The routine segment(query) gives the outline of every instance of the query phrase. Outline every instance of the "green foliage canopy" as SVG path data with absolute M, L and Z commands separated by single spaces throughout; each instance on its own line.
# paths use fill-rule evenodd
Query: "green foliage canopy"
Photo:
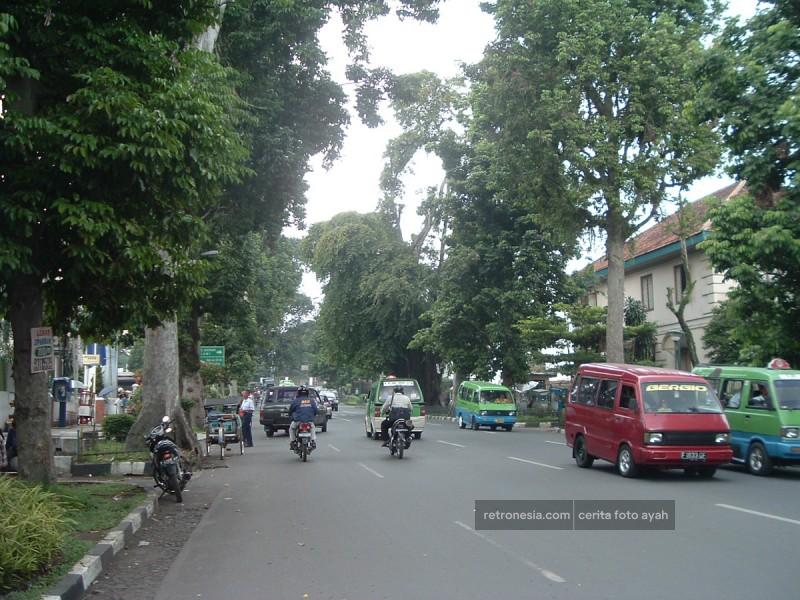
M 494 185 L 510 197 L 534 197 L 554 228 L 600 228 L 606 235 L 609 258 L 609 301 L 607 350 L 613 360 L 622 360 L 622 332 L 624 301 L 622 249 L 626 238 L 655 215 L 670 190 L 681 189 L 715 167 L 718 151 L 715 133 L 705 124 L 698 124 L 694 102 L 699 86 L 695 68 L 704 53 L 702 38 L 709 33 L 719 4 L 705 1 L 549 0 L 521 3 L 514 0 L 499 0 L 489 7 L 497 22 L 498 34 L 481 63 L 468 72 L 474 83 L 475 101 L 472 105 L 475 116 L 497 147 Z
M 800 151 L 800 62 L 800 11 L 795 1 L 775 0 L 745 24 L 729 23 L 707 64 L 707 69 L 714 74 L 707 87 L 706 105 L 711 115 L 720 118 L 720 128 L 730 154 L 732 173 L 746 180 L 750 195 L 738 197 L 712 210 L 713 232 L 704 247 L 715 269 L 737 283 L 727 303 L 717 311 L 706 338 L 716 359 L 762 365 L 775 356 L 781 356 L 796 365 L 800 362 L 800 341 L 797 336 L 797 324 L 800 320 Z M 734 340 L 739 349 L 731 347 Z
M 205 234 L 199 215 L 231 184 L 242 177 L 246 148 L 236 129 L 240 114 L 230 72 L 221 68 L 213 57 L 189 46 L 197 28 L 213 22 L 213 0 L 171 3 L 127 2 L 78 8 L 78 3 L 5 2 L 0 53 L 0 81 L 7 94 L 0 130 L 2 194 L 0 228 L 0 279 L 3 292 L 23 274 L 41 283 L 55 329 L 69 328 L 73 322 L 106 335 L 109 329 L 140 320 L 154 321 L 195 290 L 199 278 L 190 256 L 193 242 Z

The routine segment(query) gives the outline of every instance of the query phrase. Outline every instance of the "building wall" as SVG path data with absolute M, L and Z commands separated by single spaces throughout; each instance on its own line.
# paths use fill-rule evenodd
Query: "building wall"
M 627 271 L 625 277 L 625 296 L 642 301 L 642 277 L 652 276 L 653 306 L 647 313 L 647 319 L 657 324 L 656 360 L 666 367 L 677 367 L 688 368 L 688 360 L 685 352 L 676 354 L 674 344 L 669 333 L 681 330 L 677 320 L 667 307 L 667 288 L 675 288 L 675 267 L 681 264 L 680 254 L 676 252 L 655 262 Z M 708 362 L 708 354 L 702 339 L 706 327 L 710 321 L 712 309 L 726 298 L 733 284 L 723 281 L 722 275 L 714 272 L 709 260 L 703 252 L 695 248 L 689 252 L 689 264 L 692 277 L 696 282 L 692 297 L 685 310 L 685 318 L 692 331 L 700 362 Z M 607 306 L 607 286 L 604 279 L 598 284 L 597 306 Z

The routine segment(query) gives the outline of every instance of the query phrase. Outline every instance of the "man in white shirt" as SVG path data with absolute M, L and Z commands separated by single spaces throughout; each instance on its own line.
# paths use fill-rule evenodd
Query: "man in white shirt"
M 409 428 L 414 427 L 411 418 L 413 407 L 412 403 L 409 397 L 403 393 L 403 387 L 398 385 L 394 389 L 392 396 L 385 401 L 381 409 L 381 414 L 388 415 L 381 425 L 383 442 L 384 447 L 389 445 L 389 438 L 388 433 L 389 429 L 397 419 L 402 418 L 406 420 Z
M 252 419 L 255 408 L 252 398 L 251 398 L 249 390 L 244 390 L 242 393 L 243 399 L 240 405 L 240 410 L 242 422 L 242 433 L 244 440 L 245 447 L 253 447 L 251 424 L 252 426 Z

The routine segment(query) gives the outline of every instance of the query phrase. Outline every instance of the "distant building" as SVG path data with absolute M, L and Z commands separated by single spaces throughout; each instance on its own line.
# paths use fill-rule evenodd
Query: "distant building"
M 686 279 L 680 256 L 680 239 L 676 232 L 678 216 L 674 214 L 629 241 L 625 246 L 625 295 L 641 301 L 647 312 L 647 320 L 657 324 L 656 360 L 666 366 L 688 370 L 690 366 L 686 343 L 676 318 L 667 307 L 667 287 L 680 291 L 685 289 Z M 698 244 L 707 239 L 712 225 L 705 215 L 713 201 L 726 201 L 742 193 L 745 189 L 744 181 L 728 186 L 690 204 L 698 225 L 686 240 L 691 274 L 696 283 L 692 296 L 684 314 L 695 341 L 700 362 L 708 361 L 708 353 L 703 342 L 703 334 L 711 318 L 712 309 L 726 298 L 734 283 L 723 281 L 723 275 L 714 271 L 709 260 Z M 587 298 L 590 305 L 607 306 L 607 284 L 608 262 L 606 256 L 592 265 L 599 280 L 596 291 Z

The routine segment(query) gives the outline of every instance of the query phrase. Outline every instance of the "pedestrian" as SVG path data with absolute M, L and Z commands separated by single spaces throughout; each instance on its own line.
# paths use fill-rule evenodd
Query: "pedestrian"
M 252 419 L 255 408 L 249 390 L 245 390 L 241 393 L 243 398 L 240 407 L 240 413 L 242 420 L 242 431 L 245 447 L 251 447 L 253 446 L 251 425 L 252 427 Z
M 4 433 L 2 429 L 0 429 L 0 471 L 4 471 L 8 464 L 5 445 L 6 438 Z
M 4 445 L 5 449 L 7 465 L 6 467 L 8 470 L 16 472 L 18 469 L 18 455 L 17 434 L 15 426 L 15 417 L 10 417 L 6 428 L 5 441 Z

